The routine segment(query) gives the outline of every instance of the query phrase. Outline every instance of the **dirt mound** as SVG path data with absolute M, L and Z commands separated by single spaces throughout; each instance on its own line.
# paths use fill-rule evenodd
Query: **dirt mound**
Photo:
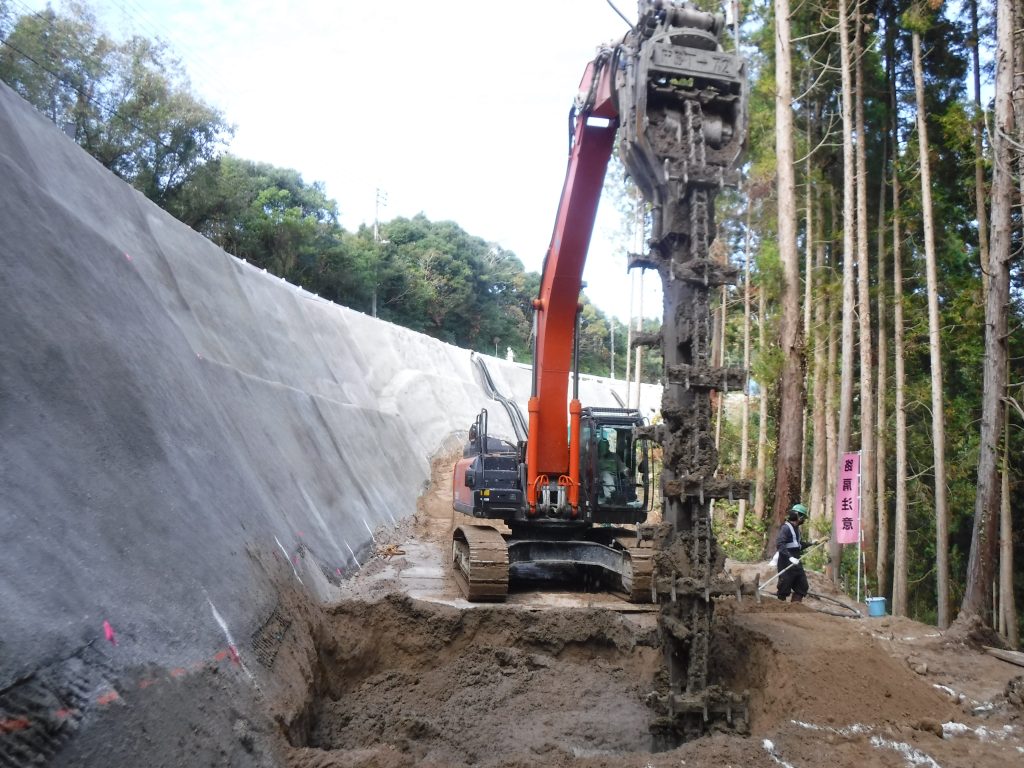
M 762 601 L 723 599 L 716 606 L 709 682 L 748 694 L 751 736 L 719 731 L 667 752 L 653 752 L 649 729 L 655 715 L 645 702 L 663 671 L 663 653 L 652 616 L 546 602 L 540 607 L 523 602 L 494 606 L 422 601 L 386 591 L 402 587 L 404 573 L 430 570 L 412 556 L 434 548 L 440 570 L 452 518 L 447 496 L 450 462 L 436 461 L 434 485 L 422 497 L 416 520 L 377 537 L 384 555 L 367 566 L 345 587 L 353 598 L 318 612 L 308 633 L 316 645 L 302 679 L 293 675 L 293 689 L 306 691 L 301 710 L 281 718 L 291 744 L 283 749 L 292 768 L 446 766 L 674 767 L 692 765 L 894 767 L 906 766 L 1004 768 L 1024 760 L 1020 669 L 979 651 L 961 635 L 896 617 L 868 618 L 866 609 L 812 578 L 812 588 L 850 605 L 843 618 L 825 612 L 839 604 L 817 601 L 796 605 L 765 596 Z

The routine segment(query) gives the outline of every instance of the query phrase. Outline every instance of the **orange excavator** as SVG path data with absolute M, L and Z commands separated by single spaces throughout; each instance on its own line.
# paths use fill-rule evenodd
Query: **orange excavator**
M 662 494 L 672 523 L 699 537 L 710 538 L 710 527 L 694 523 L 707 497 L 732 495 L 736 489 L 711 476 L 718 456 L 705 455 L 699 479 L 677 459 L 681 449 L 705 450 L 710 429 L 709 409 L 700 404 L 683 414 L 693 396 L 706 397 L 712 388 L 742 387 L 744 372 L 707 366 L 708 288 L 728 281 L 732 275 L 706 253 L 713 235 L 713 197 L 718 188 L 735 182 L 734 165 L 743 142 L 745 71 L 742 57 L 721 48 L 724 18 L 683 2 L 640 0 L 637 24 L 617 43 L 603 47 L 586 68 L 571 116 L 569 162 L 537 297 L 533 302 L 535 321 L 532 392 L 524 431 L 514 443 L 490 436 L 486 409 L 477 417 L 453 478 L 453 508 L 472 518 L 456 526 L 453 536 L 453 571 L 468 600 L 501 600 L 508 594 L 509 572 L 547 567 L 578 569 L 601 576 L 635 602 L 651 602 L 660 590 L 653 576 L 654 548 L 643 527 L 651 507 L 650 442 L 659 441 L 667 448 Z M 666 320 L 662 334 L 641 343 L 662 344 L 666 364 L 664 412 L 667 426 L 648 426 L 637 409 L 586 407 L 578 398 L 578 344 L 582 275 L 607 167 L 618 136 L 622 162 L 650 205 L 653 233 L 648 254 L 632 254 L 630 266 L 657 269 L 666 285 Z M 514 423 L 523 421 L 514 403 L 503 401 Z M 706 552 L 699 557 L 706 571 L 712 567 Z

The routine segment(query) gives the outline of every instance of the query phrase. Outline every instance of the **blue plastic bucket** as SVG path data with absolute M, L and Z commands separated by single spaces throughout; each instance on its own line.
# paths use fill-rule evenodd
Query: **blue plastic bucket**
M 886 597 L 870 597 L 865 600 L 867 605 L 869 616 L 874 617 L 886 616 Z

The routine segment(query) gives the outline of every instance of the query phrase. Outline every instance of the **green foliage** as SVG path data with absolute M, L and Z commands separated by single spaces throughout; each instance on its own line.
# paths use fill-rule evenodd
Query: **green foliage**
M 913 2 L 906 9 L 900 17 L 900 23 L 902 27 L 908 31 L 917 33 L 922 36 L 931 29 L 934 23 L 934 18 L 928 3 L 923 2 Z
M 728 557 L 743 562 L 756 562 L 763 559 L 767 530 L 767 524 L 749 513 L 745 515 L 743 531 L 736 531 L 735 527 L 738 511 L 738 502 L 718 501 L 715 508 L 716 513 L 713 522 L 713 530 L 720 549 Z
M 14 21 L 0 50 L 0 78 L 68 133 L 95 158 L 159 204 L 163 204 L 208 161 L 213 158 L 231 131 L 220 112 L 204 103 L 193 94 L 179 62 L 172 58 L 163 44 L 137 36 L 118 44 L 99 28 L 93 13 L 84 5 L 69 3 L 61 14 L 49 8 L 36 14 L 25 14 Z

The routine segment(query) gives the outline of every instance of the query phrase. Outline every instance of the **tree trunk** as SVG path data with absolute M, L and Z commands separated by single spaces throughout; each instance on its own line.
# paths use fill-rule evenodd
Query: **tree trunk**
M 796 239 L 796 199 L 794 163 L 789 0 L 775 0 L 776 106 L 777 220 L 779 256 L 783 275 L 781 305 L 780 344 L 783 356 L 780 380 L 774 503 L 771 532 L 778 528 L 790 506 L 799 501 L 802 454 L 804 396 L 803 377 L 803 356 L 800 320 L 799 261 Z
M 720 319 L 718 323 L 719 335 L 713 355 L 717 353 L 717 366 L 724 366 L 726 357 L 726 330 L 728 299 L 727 285 L 721 285 L 721 295 Z M 725 406 L 726 392 L 713 391 L 712 396 L 715 403 L 715 447 L 716 455 L 720 455 L 721 445 L 722 423 L 725 417 Z M 716 499 L 711 499 L 709 503 L 709 515 L 713 520 L 717 511 Z M 724 254 L 724 248 L 722 262 L 727 263 L 728 259 Z M 715 467 L 714 476 L 718 476 L 719 469 Z
M 860 366 L 861 498 L 861 528 L 866 580 L 875 573 L 876 564 L 875 483 L 875 428 L 873 368 L 868 237 L 867 174 L 866 163 L 866 142 L 864 126 L 864 81 L 862 32 L 863 22 L 858 2 L 854 22 L 855 26 L 854 47 L 856 86 L 855 92 L 857 221 L 856 247 L 857 253 L 859 338 Z
M 814 283 L 813 274 L 813 251 L 815 240 L 814 227 L 815 223 L 812 205 L 812 173 L 811 156 L 813 115 L 815 111 L 812 106 L 807 119 L 806 137 L 808 149 L 805 162 L 804 198 L 806 227 L 805 231 L 804 286 L 802 337 L 806 346 L 811 337 L 811 320 Z M 808 416 L 809 407 L 804 407 L 802 414 L 801 438 L 803 445 L 802 468 L 800 482 L 800 499 L 805 500 L 807 496 L 808 473 L 813 466 L 813 453 L 810 458 L 806 454 L 809 442 L 812 451 L 816 451 L 817 447 L 807 440 Z M 804 393 L 808 391 L 807 369 L 805 365 Z
M 830 516 L 835 497 L 835 486 L 837 475 L 835 470 L 838 465 L 837 454 L 837 412 L 836 408 L 837 364 L 839 342 L 837 332 L 838 326 L 839 303 L 830 291 L 828 307 L 828 350 L 825 403 L 826 412 L 825 511 Z M 832 232 L 838 217 L 836 199 L 833 189 L 829 193 L 830 209 L 830 222 L 833 222 Z M 835 257 L 835 243 L 831 243 L 829 273 L 834 278 L 836 268 Z
M 893 176 L 896 176 L 896 163 L 900 148 L 897 141 L 896 64 L 896 9 L 890 4 L 885 17 L 886 32 L 885 45 L 886 67 L 886 85 L 889 95 L 886 113 L 887 133 L 883 144 L 882 179 L 879 185 L 879 361 L 878 418 L 876 426 L 879 538 L 879 558 L 876 572 L 879 582 L 879 594 L 884 595 L 889 591 L 889 533 L 891 520 L 889 515 L 886 437 L 889 431 L 886 410 L 889 388 L 889 339 L 886 326 L 886 176 L 890 145 L 893 153 L 892 160 Z
M 985 179 L 983 145 L 983 138 L 985 123 L 982 107 L 981 94 L 981 79 L 979 50 L 980 42 L 978 24 L 978 0 L 971 0 L 970 7 L 972 31 L 972 62 L 975 112 L 974 135 L 975 159 L 975 185 L 976 207 L 979 235 L 979 257 L 983 284 L 982 301 L 987 297 L 989 278 L 989 262 L 988 225 L 985 202 Z
M 997 38 L 993 148 L 992 214 L 989 288 L 985 308 L 985 353 L 983 379 L 981 433 L 971 552 L 968 563 L 967 582 L 960 612 L 963 617 L 974 615 L 989 619 L 998 546 L 1001 480 L 999 476 L 998 444 L 1002 436 L 1005 411 L 1002 401 L 1007 372 L 1008 344 L 1009 263 L 1011 252 L 1011 211 L 1014 182 L 1013 175 L 1014 155 L 1011 143 L 1016 136 L 1015 119 L 1011 98 L 1013 87 L 1013 15 L 1012 0 L 997 0 Z
M 887 392 L 887 361 L 888 352 L 886 318 L 886 308 L 885 219 L 885 150 L 883 156 L 879 203 L 878 232 L 878 292 L 877 303 L 878 309 L 877 386 L 876 451 L 877 552 L 876 575 L 879 595 L 884 595 L 888 592 L 889 554 L 889 534 L 890 524 L 887 503 L 887 474 L 886 470 L 887 450 L 886 440 L 887 428 L 886 400 Z
M 920 34 L 915 31 L 912 35 L 913 62 L 920 160 L 922 216 L 924 233 L 926 266 L 931 377 L 932 434 L 934 457 L 934 493 L 936 524 L 936 572 L 937 622 L 940 630 L 949 626 L 949 561 L 948 540 L 949 516 L 947 507 L 944 422 L 944 403 L 937 278 L 934 226 L 930 182 L 929 145 L 926 128 L 923 75 L 921 60 Z
M 743 367 L 748 373 L 748 379 L 745 385 L 742 405 L 741 434 L 740 479 L 747 480 L 749 457 L 749 408 L 750 396 L 749 391 L 750 349 L 750 316 L 751 306 L 750 283 L 751 229 L 751 213 L 750 204 L 748 199 L 746 214 L 744 252 L 744 276 L 743 299 L 744 304 L 743 327 Z M 736 531 L 742 531 L 745 525 L 747 499 L 741 498 L 738 504 Z
M 819 287 L 813 331 L 814 348 L 813 391 L 813 438 L 812 473 L 810 499 L 810 517 L 816 534 L 820 534 L 828 507 L 826 500 L 826 470 L 827 448 L 826 419 L 828 408 L 826 393 L 827 340 L 825 336 L 829 302 L 828 293 Z M 824 243 L 820 238 L 816 244 L 816 271 L 818 275 L 825 275 L 825 250 Z M 822 221 L 820 201 L 817 220 Z
M 1011 646 L 1017 648 L 1020 643 L 1018 617 L 1015 600 L 1014 579 L 1014 558 L 1012 520 L 1009 490 L 1009 402 L 1007 402 L 1007 412 L 1004 427 L 1004 439 L 1000 527 L 1000 592 L 1003 602 L 1001 612 L 1006 625 L 1006 637 Z M 1024 199 L 1024 152 L 1020 148 L 1024 143 L 1024 37 L 1018 33 L 1015 38 L 1014 90 L 1013 103 L 1016 123 L 1019 169 L 1020 199 Z M 1013 25 L 1014 30 L 1024 29 L 1024 8 L 1018 2 L 1015 7 L 1016 18 Z
M 718 341 L 717 357 L 719 366 L 724 366 L 726 359 L 726 329 L 728 306 L 728 292 L 727 285 L 722 285 L 721 292 L 720 323 L 719 321 L 720 335 Z M 715 430 L 715 441 L 716 451 L 720 451 L 721 443 L 722 422 L 725 414 L 724 408 L 725 392 L 717 392 L 717 406 Z M 727 258 L 722 261 L 727 262 Z
M 889 90 L 890 142 L 893 149 L 892 172 L 893 211 L 892 218 L 894 375 L 895 457 L 896 464 L 894 529 L 892 611 L 894 615 L 906 615 L 908 606 L 907 526 L 906 413 L 904 395 L 905 374 L 904 367 L 904 336 L 901 249 L 901 226 L 899 196 L 899 130 L 895 45 L 896 9 L 890 4 L 886 19 L 886 54 L 887 82 Z
M 894 155 L 893 172 L 893 280 L 894 368 L 896 477 L 895 482 L 895 519 L 892 609 L 894 615 L 906 615 L 908 606 L 907 526 L 907 427 L 904 389 L 905 381 L 904 358 L 904 331 L 901 250 L 900 212 L 899 197 L 900 190 L 897 163 Z M 895 99 L 895 81 L 892 86 L 893 99 Z M 894 149 L 899 143 L 894 141 Z
M 852 134 L 854 129 L 851 62 L 849 32 L 849 26 L 845 1 L 839 2 L 839 18 L 842 95 L 843 171 L 843 281 L 840 394 L 837 436 L 837 457 L 849 451 L 852 420 L 853 390 L 853 316 L 856 309 L 854 288 L 855 228 L 855 191 L 854 187 L 855 167 Z M 833 537 L 830 547 L 831 562 L 838 564 L 840 560 L 840 546 Z M 833 579 L 838 583 L 839 571 L 837 566 L 833 572 Z M 836 466 L 828 468 L 830 473 L 835 473 Z
M 1009 408 L 1007 404 L 1004 434 L 1000 528 L 1000 571 L 1001 625 L 1005 627 L 1004 636 L 1012 649 L 1019 646 L 1019 633 L 1013 579 L 1013 545 L 1012 514 L 1009 496 Z
M 759 419 L 755 481 L 754 513 L 757 520 L 765 520 L 766 511 L 765 498 L 767 451 L 767 427 L 768 405 L 767 382 L 759 382 Z M 763 284 L 759 289 L 759 310 L 758 321 L 759 343 L 759 354 L 763 356 L 766 352 L 765 326 L 766 322 L 766 294 Z

